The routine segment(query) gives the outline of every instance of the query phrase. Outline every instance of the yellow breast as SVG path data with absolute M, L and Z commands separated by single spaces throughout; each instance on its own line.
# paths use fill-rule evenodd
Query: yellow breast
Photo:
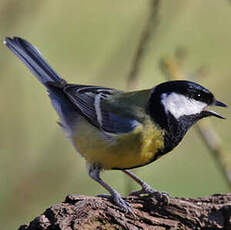
M 96 128 L 88 123 L 83 117 L 78 123 L 76 131 L 71 137 L 74 145 L 77 150 L 88 162 L 93 163 L 100 163 L 103 169 L 121 168 L 119 169 L 136 167 L 148 163 L 154 157 L 158 150 L 164 148 L 163 132 L 157 129 L 149 119 L 146 123 L 135 128 L 132 132 L 128 134 L 116 135 L 111 137 L 106 135 Z

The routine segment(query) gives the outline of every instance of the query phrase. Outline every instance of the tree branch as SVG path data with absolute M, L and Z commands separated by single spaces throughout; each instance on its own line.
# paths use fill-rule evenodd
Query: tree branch
M 127 86 L 128 89 L 134 89 L 137 84 L 138 75 L 146 49 L 149 39 L 150 41 L 151 35 L 153 38 L 153 36 L 156 31 L 158 27 L 159 21 L 159 16 L 160 0 L 151 0 L 150 3 L 151 6 L 149 7 L 150 11 L 150 15 L 149 16 L 142 32 L 141 36 L 136 53 L 134 57 L 128 77 Z
M 101 229 L 102 230 L 125 229 L 129 230 L 148 229 L 158 230 L 201 229 L 211 230 L 220 229 L 226 230 L 231 229 L 231 194 L 221 195 L 223 194 L 218 194 L 212 196 L 198 199 L 170 198 L 170 203 L 165 207 L 158 205 L 156 200 L 149 196 L 138 197 L 130 196 L 126 198 L 133 208 L 134 215 L 126 214 L 121 211 L 109 201 L 104 198 L 78 195 L 69 195 L 64 202 L 53 206 L 49 208 L 41 215 L 36 218 L 28 225 L 24 225 L 19 228 L 19 230 L 46 230 L 50 229 L 73 230 Z

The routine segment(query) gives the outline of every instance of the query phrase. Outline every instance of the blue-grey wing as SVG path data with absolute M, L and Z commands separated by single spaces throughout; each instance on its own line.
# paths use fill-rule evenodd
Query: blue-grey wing
M 80 112 L 91 124 L 100 129 L 108 133 L 116 134 L 117 133 L 126 133 L 134 129 L 138 123 L 136 120 L 128 117 L 122 116 L 117 113 L 116 114 L 108 109 L 103 102 L 112 96 L 122 91 L 120 91 L 113 89 L 94 86 L 76 85 L 67 85 L 64 90 L 64 91 L 71 101 L 76 105 Z

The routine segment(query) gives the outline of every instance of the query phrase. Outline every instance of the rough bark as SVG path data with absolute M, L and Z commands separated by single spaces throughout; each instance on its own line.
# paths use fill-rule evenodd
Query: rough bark
M 229 194 L 218 194 L 208 197 L 195 199 L 189 198 L 170 198 L 170 201 L 168 205 L 164 206 L 158 203 L 153 197 L 147 196 L 140 197 L 132 196 L 125 198 L 131 205 L 135 215 L 126 214 L 105 198 L 84 196 L 82 195 L 69 195 L 64 202 L 53 206 L 47 209 L 44 213 L 33 220 L 30 224 L 21 226 L 18 230 L 49 230 L 53 229 L 70 230 L 85 230 L 92 229 L 104 230 L 108 229 L 113 230 L 115 229 L 120 230 L 124 229 L 131 230 L 145 229 L 148 230 L 167 230 L 210 229 L 218 229 L 231 230 L 231 193 Z

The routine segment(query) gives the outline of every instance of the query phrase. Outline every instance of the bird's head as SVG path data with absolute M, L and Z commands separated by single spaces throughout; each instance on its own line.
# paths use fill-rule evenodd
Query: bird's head
M 169 123 L 173 122 L 179 126 L 183 126 L 186 130 L 197 121 L 205 117 L 213 116 L 224 119 L 224 117 L 214 111 L 209 109 L 210 106 L 216 106 L 227 107 L 225 104 L 215 99 L 214 95 L 207 89 L 196 83 L 188 81 L 169 81 L 158 85 L 153 89 L 150 97 L 149 104 L 149 108 L 150 114 L 155 121 L 163 128 L 169 128 Z

